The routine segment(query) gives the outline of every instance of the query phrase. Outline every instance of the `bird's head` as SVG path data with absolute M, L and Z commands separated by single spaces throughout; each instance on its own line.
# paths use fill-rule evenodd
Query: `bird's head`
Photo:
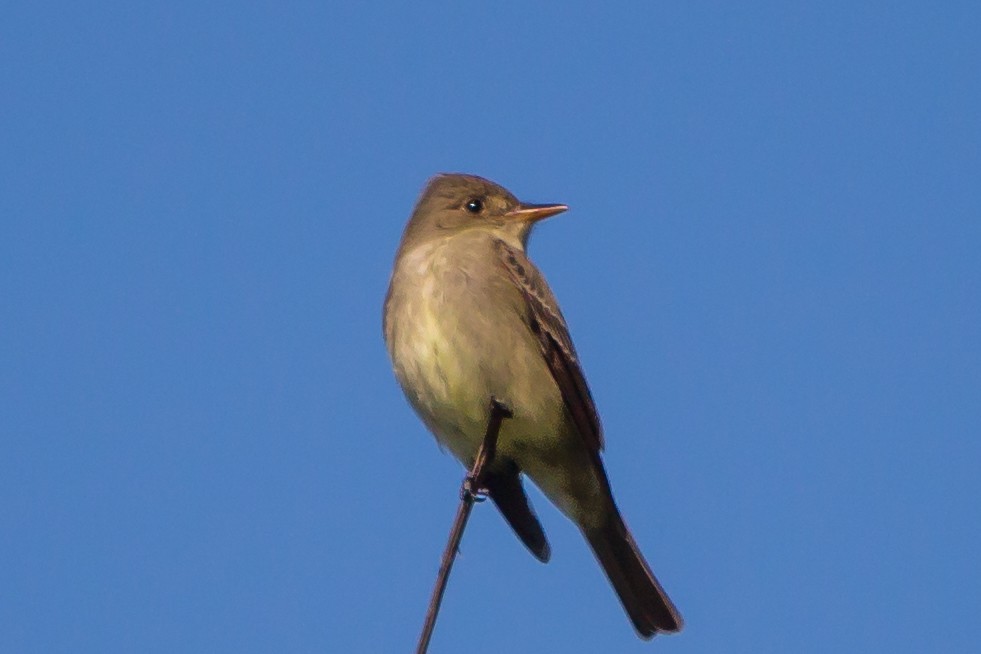
M 518 241 L 524 246 L 534 225 L 540 220 L 565 211 L 568 207 L 562 204 L 531 204 L 521 202 L 505 188 L 489 180 L 474 175 L 456 174 L 440 174 L 431 179 L 423 191 L 407 226 L 403 242 L 451 235 L 465 230 L 484 229 Z

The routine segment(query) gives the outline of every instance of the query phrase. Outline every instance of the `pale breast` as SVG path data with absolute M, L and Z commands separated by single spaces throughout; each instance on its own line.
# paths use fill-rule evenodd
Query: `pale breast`
M 605 501 L 603 485 L 568 414 L 560 392 L 541 353 L 540 346 L 525 321 L 528 309 L 521 294 L 504 275 L 499 275 L 489 263 L 494 261 L 494 241 L 473 233 L 422 244 L 403 254 L 394 272 L 387 302 L 385 334 L 397 377 L 410 403 L 442 445 L 469 467 L 485 434 L 491 396 L 508 404 L 515 416 L 503 422 L 498 443 L 498 454 L 514 460 L 560 509 L 572 517 L 587 512 L 586 508 Z
M 491 395 L 511 405 L 517 415 L 512 424 L 524 428 L 520 431 L 546 433 L 540 429 L 531 429 L 531 422 L 549 421 L 553 431 L 563 419 L 561 398 L 526 326 L 522 323 L 520 298 L 490 264 L 494 255 L 492 242 L 481 242 L 478 234 L 468 242 L 460 237 L 425 244 L 403 254 L 393 278 L 391 298 L 399 321 L 389 329 L 389 342 L 398 378 L 411 403 L 438 439 L 463 461 L 472 458 L 486 428 L 487 409 Z M 509 449 L 513 429 L 505 428 L 499 448 Z
M 392 335 L 390 343 L 396 374 L 411 403 L 430 428 L 445 444 L 456 450 L 449 441 L 453 440 L 472 423 L 480 422 L 482 415 L 470 396 L 479 391 L 473 387 L 480 365 L 480 354 L 474 346 L 465 321 L 472 311 L 472 289 L 468 289 L 469 281 L 459 262 L 450 263 L 450 244 L 444 240 L 420 246 L 404 254 L 393 277 L 392 300 L 397 322 L 391 329 Z

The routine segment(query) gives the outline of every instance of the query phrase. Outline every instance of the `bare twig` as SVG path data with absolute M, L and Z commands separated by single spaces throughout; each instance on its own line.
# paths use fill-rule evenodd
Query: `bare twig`
M 505 405 L 491 397 L 489 419 L 486 433 L 469 474 L 465 479 L 461 491 L 461 500 L 442 559 L 421 635 L 416 650 L 417 654 L 425 654 L 428 649 L 441 603 L 464 530 L 475 502 L 484 500 L 479 494 L 482 490 L 486 467 L 491 463 L 495 455 L 498 436 L 503 419 L 512 417 L 512 413 Z

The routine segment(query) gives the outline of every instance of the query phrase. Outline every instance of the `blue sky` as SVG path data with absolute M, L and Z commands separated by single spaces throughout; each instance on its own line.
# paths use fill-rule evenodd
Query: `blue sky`
M 606 461 L 621 508 L 653 566 L 688 622 L 683 635 L 640 642 L 577 531 L 537 494 L 532 495 L 554 549 L 550 565 L 533 560 L 490 506 L 476 507 L 430 648 L 432 652 L 868 652 L 972 651 L 981 603 L 981 445 L 981 183 L 981 11 L 975 3 L 425 3 L 91 3 L 11 3 L 3 8 L 0 33 L 0 652 L 402 652 L 414 647 L 463 474 L 412 414 L 394 381 L 381 339 L 381 304 L 401 229 L 426 178 L 441 170 L 490 176 L 529 202 L 567 202 L 572 210 L 540 226 L 529 249 L 562 303 L 607 431 Z

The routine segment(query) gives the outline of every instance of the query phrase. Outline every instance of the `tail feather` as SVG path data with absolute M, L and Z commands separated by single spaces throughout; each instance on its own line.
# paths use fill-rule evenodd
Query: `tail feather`
M 647 639 L 661 632 L 676 632 L 682 628 L 682 618 L 648 566 L 620 515 L 615 514 L 603 527 L 585 529 L 583 533 L 619 597 L 621 602 L 640 636 Z

